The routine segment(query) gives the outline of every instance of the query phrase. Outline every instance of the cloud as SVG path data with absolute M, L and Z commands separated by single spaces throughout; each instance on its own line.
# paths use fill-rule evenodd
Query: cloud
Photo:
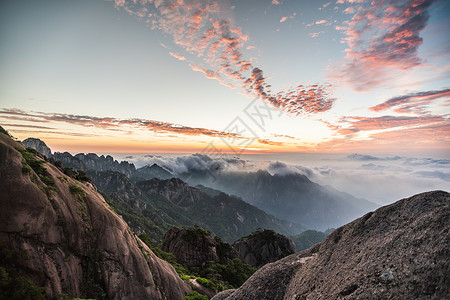
M 272 0 L 272 4 L 275 5 L 280 5 L 281 4 L 280 1 L 276 0 Z
M 28 112 L 16 109 L 5 109 L 0 111 L 0 117 L 17 118 L 20 120 L 24 117 L 33 122 L 61 122 L 78 125 L 86 127 L 94 127 L 116 131 L 120 128 L 126 126 L 141 128 L 155 132 L 174 133 L 185 135 L 201 135 L 215 137 L 221 137 L 228 138 L 232 137 L 239 138 L 239 137 L 244 138 L 235 133 L 231 133 L 203 128 L 198 128 L 151 120 L 141 119 L 120 119 L 109 117 L 98 117 L 82 115 L 36 112 Z
M 277 175 L 284 176 L 296 174 L 304 175 L 308 177 L 308 178 L 312 178 L 316 176 L 314 171 L 311 169 L 306 167 L 290 165 L 287 164 L 282 162 L 277 161 L 275 162 L 271 162 L 267 168 L 267 171 L 272 175 Z
M 307 176 L 309 179 L 322 185 L 330 185 L 339 190 L 347 192 L 355 196 L 360 197 L 383 204 L 387 204 L 399 199 L 427 190 L 444 189 L 448 184 L 449 179 L 448 164 L 439 164 L 439 160 L 428 158 L 420 158 L 401 156 L 375 156 L 367 155 L 368 157 L 377 158 L 376 163 L 368 163 L 361 165 L 358 160 L 354 161 L 346 159 L 344 155 L 310 154 L 302 158 L 296 157 L 295 164 L 284 161 L 264 161 L 259 158 L 255 160 L 232 157 L 214 157 L 203 154 L 195 154 L 176 157 L 148 155 L 143 156 L 135 155 L 131 160 L 138 167 L 155 163 L 177 174 L 213 172 L 254 172 L 258 170 L 267 170 L 270 174 L 284 176 L 299 174 Z M 420 165 L 407 166 L 406 162 L 420 162 Z M 366 154 L 359 154 L 362 158 Z
M 385 161 L 394 160 L 398 160 L 403 158 L 400 156 L 381 157 L 375 157 L 377 156 L 359 154 L 355 153 L 355 154 L 348 155 L 347 158 L 351 160 L 364 161 L 371 161 L 375 160 L 376 161 L 381 160 Z
M 172 52 L 169 52 L 169 53 L 172 57 L 177 58 L 177 59 L 183 61 L 187 59 L 185 57 Z
M 152 155 L 138 156 L 132 158 L 131 161 L 139 167 L 146 165 L 151 165 L 155 163 L 176 175 L 181 175 L 187 173 L 209 172 L 228 171 L 240 171 L 254 169 L 254 165 L 240 158 L 227 156 L 213 157 L 205 154 L 197 153 L 195 154 L 180 156 L 156 156 Z
M 419 92 L 398 96 L 391 98 L 384 102 L 375 106 L 368 108 L 371 110 L 377 112 L 395 108 L 395 112 L 401 113 L 402 112 L 423 114 L 427 113 L 426 108 L 429 104 L 435 100 L 444 98 L 444 100 L 450 100 L 450 89 L 445 89 L 443 90 L 436 90 L 423 92 Z
M 321 32 L 310 33 L 310 36 L 313 38 L 315 38 L 321 34 L 325 33 L 323 32 L 325 31 L 319 31 Z
M 280 23 L 282 23 L 286 21 L 287 20 L 289 19 L 287 18 L 289 17 L 285 16 L 280 19 Z
M 347 117 L 342 117 L 340 120 L 333 124 L 322 120 L 330 129 L 341 135 L 352 135 L 359 132 L 370 131 L 374 131 L 395 129 L 397 131 L 408 129 L 412 130 L 427 126 L 434 125 L 447 128 L 448 118 L 440 116 L 427 115 L 418 117 L 412 116 L 392 116 L 370 117 L 351 116 Z
M 427 9 L 435 0 L 375 0 L 357 4 L 355 8 L 356 12 L 351 21 L 345 24 L 346 41 L 349 45 L 346 56 L 343 61 L 332 67 L 331 78 L 339 82 L 347 83 L 357 91 L 367 91 L 385 83 L 400 73 L 423 64 L 418 55 L 418 48 L 423 41 L 419 34 L 424 29 L 429 18 Z M 338 1 L 338 3 L 352 3 L 361 1 Z
M 445 181 L 450 181 L 450 172 L 432 171 L 420 171 L 414 173 L 424 177 L 433 178 L 438 178 Z
M 190 64 L 193 70 L 203 72 L 207 78 L 211 78 L 228 87 L 239 87 L 250 96 L 264 100 L 274 106 L 294 115 L 319 113 L 330 109 L 335 100 L 331 95 L 330 85 L 299 85 L 286 90 L 272 91 L 271 85 L 267 83 L 267 78 L 263 77 L 263 71 L 252 63 L 250 58 L 245 58 L 242 49 L 246 48 L 248 36 L 243 33 L 241 28 L 234 25 L 225 6 L 219 1 L 196 0 L 186 1 L 169 0 L 143 1 L 117 1 L 116 5 L 119 9 L 123 9 L 131 14 L 140 17 L 142 11 L 151 11 L 155 13 L 142 16 L 153 29 L 158 29 L 172 37 L 175 44 L 202 62 Z M 295 18 L 295 13 L 287 18 Z

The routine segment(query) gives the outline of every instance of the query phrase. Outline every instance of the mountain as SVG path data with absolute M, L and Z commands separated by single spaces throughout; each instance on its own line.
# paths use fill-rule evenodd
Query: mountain
M 247 202 L 279 218 L 294 222 L 300 223 L 310 229 L 325 230 L 332 227 L 336 228 L 371 210 L 377 209 L 377 205 L 366 200 L 356 198 L 348 194 L 329 188 L 324 187 L 311 181 L 305 176 L 300 174 L 272 175 L 266 171 L 261 170 L 256 172 L 218 172 L 210 176 L 202 176 L 196 173 L 194 177 L 183 174 L 182 178 L 189 178 L 188 184 L 199 184 L 223 191 L 228 194 L 240 197 Z
M 161 167 L 155 163 L 154 165 L 148 166 L 148 165 L 141 168 L 139 168 L 132 174 L 131 179 L 132 181 L 137 182 L 154 178 L 163 179 L 169 179 L 174 177 L 174 175 L 168 171 Z
M 90 153 L 86 154 L 82 153 L 77 154 L 74 156 L 67 152 L 62 153 L 58 152 L 54 152 L 53 158 L 57 161 L 61 161 L 64 167 L 70 167 L 76 170 L 89 171 L 87 170 L 106 171 L 111 170 L 120 172 L 124 174 L 129 177 L 136 171 L 135 165 L 126 161 L 119 162 L 109 155 L 105 156 L 103 155 L 99 156 L 94 153 Z
M 30 148 L 34 149 L 38 152 L 49 158 L 53 156 L 51 150 L 42 140 L 34 138 L 28 138 L 24 140 L 23 139 L 22 143 L 26 148 Z
M 91 183 L 79 181 L 65 174 L 56 166 L 47 162 L 34 150 L 28 150 L 5 134 L 0 133 L 0 254 L 1 294 L 4 299 L 49 299 L 72 298 L 119 299 L 182 299 L 192 288 L 180 278 L 170 264 L 158 258 L 130 229 L 127 225 L 109 206 Z
M 199 227 L 189 228 L 172 227 L 165 235 L 160 250 L 155 249 L 156 253 L 160 253 L 169 258 L 168 261 L 172 261 L 182 278 L 187 277 L 195 290 L 211 298 L 216 294 L 224 290 L 240 286 L 257 270 L 238 258 L 238 254 L 231 245 L 223 241 L 217 236 L 212 236 L 210 232 Z
M 298 174 L 280 175 L 272 175 L 266 171 L 248 172 L 223 172 L 219 167 L 212 165 L 210 170 L 194 170 L 181 174 L 176 174 L 171 171 L 156 164 L 136 169 L 134 164 L 123 161 L 119 163 L 110 156 L 99 156 L 93 153 L 85 154 L 81 153 L 74 156 L 67 152 L 62 153 L 56 152 L 54 156 L 55 161 L 61 161 L 63 166 L 84 171 L 116 171 L 124 174 L 135 183 L 153 178 L 166 179 L 177 177 L 183 179 L 189 184 L 199 189 L 213 198 L 223 192 L 230 195 L 234 195 L 279 219 L 301 224 L 310 229 L 323 230 L 333 227 L 338 227 L 369 211 L 376 209 L 378 206 L 366 200 L 357 198 L 329 187 L 324 187 L 309 180 L 306 176 Z M 291 235 L 284 230 L 283 234 Z M 164 228 L 168 230 L 171 226 Z M 194 224 L 185 224 L 190 226 Z
M 216 261 L 225 264 L 230 260 L 237 258 L 238 254 L 230 245 L 213 238 L 209 232 L 201 228 L 183 228 L 173 227 L 165 234 L 161 248 L 164 251 L 173 253 L 177 261 L 185 267 L 204 267 L 211 261 Z
M 328 234 L 327 233 L 314 230 L 307 230 L 297 235 L 290 237 L 294 243 L 296 247 L 297 252 L 300 251 L 307 249 L 314 245 L 324 241 Z
M 271 230 L 257 230 L 257 231 L 245 237 L 243 237 L 233 243 L 233 247 L 237 251 L 239 258 L 246 262 L 248 264 L 254 267 L 260 267 L 268 263 L 276 261 L 291 254 L 295 253 L 296 248 L 292 240 Z
M 231 299 L 345 299 L 450 299 L 450 221 L 450 194 L 443 191 L 435 191 L 419 194 L 383 207 L 333 231 L 323 242 L 307 250 L 294 254 L 260 269 L 237 290 L 230 290 L 217 295 L 212 300 Z
M 87 173 L 99 190 L 104 192 L 111 204 L 124 218 L 137 233 L 145 232 L 156 242 L 160 240 L 168 229 L 174 226 L 185 226 L 190 227 L 197 225 L 208 230 L 222 238 L 226 241 L 231 242 L 260 228 L 272 229 L 283 234 L 290 235 L 297 234 L 305 230 L 303 226 L 290 222 L 280 220 L 249 204 L 237 198 L 228 195 L 222 192 L 218 192 L 212 196 L 195 187 L 190 186 L 180 179 L 174 178 L 163 180 L 155 178 L 135 183 L 122 174 L 110 171 L 105 172 L 89 171 Z

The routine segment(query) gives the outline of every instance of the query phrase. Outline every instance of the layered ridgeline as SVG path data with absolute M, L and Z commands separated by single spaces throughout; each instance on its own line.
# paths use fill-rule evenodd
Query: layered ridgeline
M 441 191 L 436 191 L 416 195 L 381 208 L 335 230 L 321 243 L 307 250 L 289 256 L 274 263 L 266 265 L 259 270 L 238 289 L 223 292 L 215 296 L 212 300 L 253 299 L 269 300 L 288 299 L 440 299 L 450 299 L 450 221 L 450 193 Z
M 67 172 L 72 172 L 66 168 L 85 171 L 112 207 L 119 213 L 135 232 L 140 233 L 144 232 L 155 242 L 161 240 L 165 232 L 174 226 L 192 226 L 197 225 L 204 228 L 221 237 L 226 241 L 231 242 L 254 231 L 259 228 L 271 229 L 286 235 L 295 235 L 307 229 L 298 223 L 281 220 L 235 197 L 230 196 L 220 191 L 205 188 L 201 186 L 192 187 L 157 165 L 147 166 L 136 170 L 133 164 L 126 162 L 118 162 L 110 156 L 98 156 L 92 153 L 88 154 L 79 154 L 72 156 L 69 152 L 61 153 L 55 152 L 52 159 L 55 163 L 60 161 Z M 33 147 L 35 143 L 28 145 Z
M 110 156 L 98 156 L 94 154 L 78 154 L 74 156 L 66 152 L 54 154 L 54 159 L 62 162 L 64 166 L 85 171 L 89 170 L 102 171 L 111 170 L 123 173 L 134 182 L 153 178 L 166 179 L 177 177 L 184 180 L 190 185 L 194 186 L 201 185 L 222 191 L 230 195 L 235 195 L 247 202 L 280 219 L 304 225 L 306 228 L 324 231 L 329 228 L 335 228 L 361 216 L 368 211 L 375 210 L 378 206 L 366 200 L 357 198 L 345 193 L 340 192 L 330 187 L 325 187 L 310 181 L 306 176 L 299 174 L 273 175 L 266 171 L 248 172 L 225 172 L 215 165 L 210 166 L 209 169 L 193 170 L 178 174 L 171 171 L 169 167 L 154 165 L 136 169 L 133 164 L 126 162 L 117 162 Z
M 340 226 L 378 207 L 377 205 L 366 200 L 357 198 L 329 187 L 322 186 L 311 181 L 304 175 L 299 174 L 273 175 L 266 171 L 261 170 L 256 172 L 217 172 L 211 170 L 202 173 L 198 172 L 193 177 L 190 173 L 182 174 L 181 178 L 186 178 L 189 184 L 200 184 L 214 188 L 229 194 L 238 196 L 247 202 L 281 219 L 299 223 L 310 229 L 323 230 Z
M 227 242 L 231 242 L 254 231 L 259 228 L 269 228 L 286 235 L 293 235 L 306 230 L 302 225 L 280 220 L 249 204 L 239 199 L 218 191 L 213 194 L 205 192 L 199 187 L 190 186 L 178 178 L 163 180 L 155 178 L 134 183 L 121 173 L 110 171 L 105 172 L 95 171 L 88 171 L 87 174 L 101 191 L 106 195 L 109 202 L 114 208 L 137 233 L 145 232 L 155 241 L 159 241 L 167 230 L 174 226 L 184 226 L 191 227 L 195 225 L 204 228 L 221 237 Z
M 0 283 L 1 296 L 5 299 L 52 299 L 69 298 L 122 299 L 181 299 L 192 290 L 190 286 L 181 279 L 170 264 L 160 259 L 131 231 L 127 225 L 109 206 L 91 183 L 79 181 L 63 173 L 60 169 L 46 161 L 34 151 L 25 149 L 21 144 L 14 141 L 2 130 L 0 134 Z

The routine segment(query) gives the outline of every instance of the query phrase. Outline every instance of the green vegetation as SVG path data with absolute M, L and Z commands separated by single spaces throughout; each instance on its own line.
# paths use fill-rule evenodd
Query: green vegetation
M 217 261 L 211 261 L 203 268 L 195 267 L 187 268 L 178 263 L 172 253 L 168 253 L 153 245 L 150 238 L 145 233 L 138 236 L 143 242 L 147 244 L 152 251 L 160 258 L 170 263 L 184 281 L 189 282 L 189 279 L 196 279 L 198 283 L 213 291 L 218 292 L 232 288 L 237 288 L 243 284 L 257 269 L 250 266 L 239 259 L 228 260 L 225 262 L 221 263 Z M 227 249 L 231 250 L 232 246 L 222 241 L 219 237 L 215 237 L 217 244 L 217 250 L 219 255 L 223 255 Z M 197 227 L 187 229 L 191 237 L 196 237 L 202 235 L 210 235 L 210 232 L 201 228 Z
M 16 262 L 19 260 L 29 259 L 29 254 L 25 251 L 16 252 L 9 250 L 1 249 L 0 254 L 0 300 L 14 299 L 35 300 L 46 299 L 44 292 L 46 288 L 37 286 L 31 279 L 25 276 L 16 267 Z
M 206 235 L 210 235 L 212 233 L 200 227 L 196 226 L 193 228 L 186 228 L 188 234 L 184 235 L 183 237 L 186 241 L 190 241 L 195 240 L 199 237 Z
M 64 173 L 70 177 L 83 182 L 92 182 L 90 178 L 88 177 L 84 171 L 80 170 L 77 171 L 70 167 L 66 167 L 62 169 Z M 55 162 L 55 166 L 57 162 Z
M 151 241 L 151 240 L 147 234 L 144 233 L 139 235 L 139 237 L 152 251 L 155 255 L 164 260 L 170 263 L 174 268 L 180 277 L 181 278 L 187 282 L 189 281 L 190 275 L 191 275 L 189 270 L 177 262 L 173 254 L 162 250 L 158 247 L 154 246 Z
M 83 201 L 85 200 L 86 194 L 84 190 L 80 187 L 76 185 L 70 185 L 69 188 L 71 193 L 75 196 L 81 201 Z
M 20 276 L 15 268 L 8 268 L 0 267 L 0 300 L 19 299 L 42 300 L 46 299 L 44 292 L 46 288 L 36 286 L 32 280 L 26 277 Z
M 188 294 L 188 295 L 183 298 L 183 300 L 208 300 L 208 297 L 199 293 L 195 291 L 193 291 Z
M 0 127 L 0 133 L 6 134 L 6 135 L 10 136 L 9 132 L 5 130 L 1 125 Z
M 43 165 L 45 161 L 41 159 L 37 159 L 38 153 L 37 151 L 31 148 L 23 149 L 18 148 L 17 151 L 21 154 L 25 161 L 22 166 L 23 173 L 31 175 L 31 172 L 34 171 L 45 185 L 46 187 L 44 188 L 40 186 L 38 187 L 46 193 L 48 198 L 50 199 L 49 191 L 56 189 L 54 180 L 50 176 L 46 169 Z M 31 177 L 33 182 L 37 184 L 36 180 L 32 179 L 35 177 Z
M 210 261 L 205 268 L 192 267 L 190 270 L 196 278 L 200 277 L 205 278 L 211 281 L 209 285 L 213 287 L 212 289 L 216 291 L 221 291 L 227 289 L 240 287 L 257 269 L 250 266 L 241 260 L 237 258 L 229 261 L 226 264 L 222 264 L 216 261 Z
M 314 245 L 323 241 L 324 241 L 328 234 L 327 233 L 313 230 L 307 230 L 298 235 L 291 237 L 290 237 L 296 245 L 296 249 L 297 251 L 301 251 L 309 248 Z

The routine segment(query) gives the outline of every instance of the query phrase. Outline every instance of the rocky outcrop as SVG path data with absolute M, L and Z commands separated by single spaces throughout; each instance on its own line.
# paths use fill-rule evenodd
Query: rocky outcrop
M 229 245 L 216 240 L 210 235 L 210 233 L 200 228 L 182 228 L 174 227 L 165 234 L 162 246 L 162 250 L 173 253 L 177 261 L 185 267 L 205 267 L 209 261 L 220 261 L 225 264 L 228 259 L 237 258 L 237 254 Z
M 67 152 L 61 153 L 56 151 L 53 156 L 56 161 L 61 161 L 64 166 L 73 168 L 76 170 L 88 171 L 89 170 L 102 171 L 106 171 L 110 170 L 119 172 L 129 177 L 136 171 L 135 165 L 126 161 L 119 162 L 109 155 L 106 156 L 102 155 L 98 156 L 98 155 L 94 153 L 90 153 L 86 154 L 82 153 L 77 154 L 74 156 Z
M 234 248 L 238 253 L 239 258 L 248 264 L 254 267 L 260 267 L 268 263 L 276 261 L 289 255 L 295 253 L 295 246 L 292 240 L 271 230 L 258 230 L 250 235 L 237 240 L 233 245 Z
M 108 205 L 90 182 L 80 182 L 66 175 L 53 165 L 44 161 L 4 134 L 0 134 L 0 248 L 2 253 L 15 253 L 5 256 L 0 260 L 2 269 L 11 270 L 31 279 L 38 286 L 45 287 L 45 293 L 49 299 L 58 299 L 62 294 L 74 297 L 104 299 L 182 299 L 191 289 L 177 274 L 170 264 L 160 259 L 132 232 L 124 221 L 110 209 Z
M 450 299 L 450 293 L 450 236 L 450 196 L 448 192 L 436 191 L 416 195 L 381 208 L 337 229 L 329 235 L 325 241 L 307 250 L 294 254 L 274 263 L 266 265 L 245 282 L 239 289 L 224 296 L 218 296 L 212 299 L 269 299 L 273 300 L 282 299 Z
M 34 149 L 38 152 L 42 154 L 48 158 L 52 157 L 52 152 L 50 148 L 41 140 L 36 138 L 28 138 L 24 140 L 23 139 L 22 143 L 26 148 L 30 148 Z

